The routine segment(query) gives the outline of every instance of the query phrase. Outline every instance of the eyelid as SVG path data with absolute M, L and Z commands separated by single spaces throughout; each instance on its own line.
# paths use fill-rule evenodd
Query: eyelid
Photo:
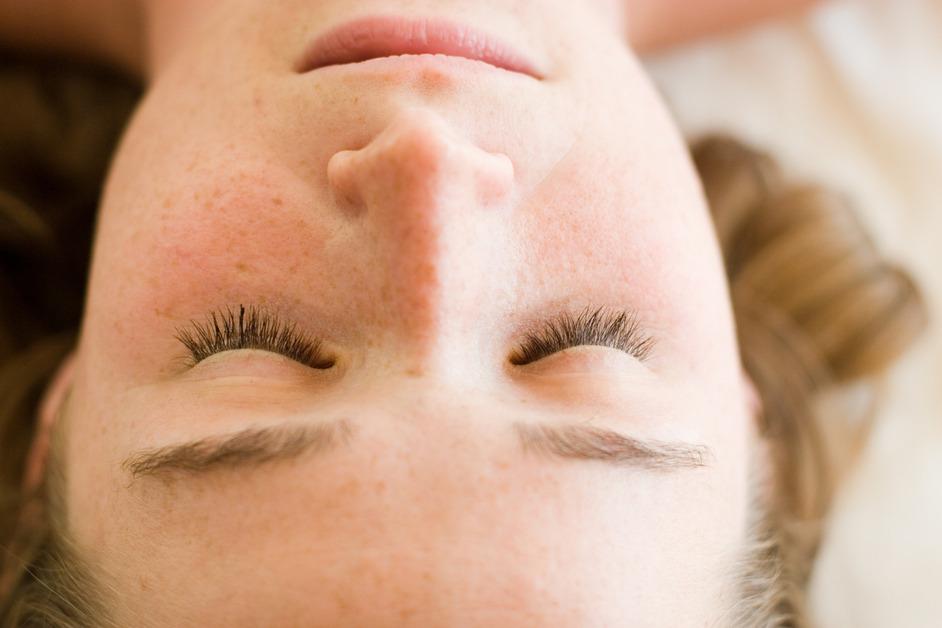
M 257 349 L 276 353 L 312 368 L 327 369 L 334 365 L 334 360 L 324 355 L 320 340 L 312 339 L 299 330 L 296 325 L 283 323 L 276 314 L 254 307 L 247 308 L 240 304 L 238 313 L 227 307 L 225 311 L 213 311 L 204 322 L 191 321 L 189 326 L 178 330 L 175 337 L 189 350 L 191 361 L 188 366 L 192 367 L 213 355 L 227 351 L 243 349 Z
M 641 328 L 637 315 L 634 311 L 622 310 L 610 311 L 600 307 L 591 312 L 588 307 L 575 317 L 567 312 L 545 323 L 541 329 L 528 333 L 521 345 L 510 357 L 511 364 L 520 365 L 528 364 L 569 348 L 586 345 L 610 347 L 620 350 L 642 361 L 647 359 L 654 347 L 654 339 Z
M 324 354 L 320 340 L 309 338 L 293 324 L 283 323 L 275 314 L 253 306 L 247 309 L 240 304 L 238 314 L 230 308 L 212 312 L 204 322 L 191 321 L 189 326 L 178 330 L 175 336 L 190 352 L 190 368 L 211 356 L 227 351 L 243 349 L 256 349 L 273 352 L 315 369 L 330 369 L 336 362 Z M 654 339 L 641 328 L 636 312 L 626 310 L 610 311 L 600 307 L 591 312 L 588 307 L 574 317 L 567 312 L 545 322 L 540 329 L 529 332 L 509 359 L 513 365 L 529 364 L 569 348 L 581 346 L 602 346 L 620 350 L 642 361 L 646 360 L 654 347 Z

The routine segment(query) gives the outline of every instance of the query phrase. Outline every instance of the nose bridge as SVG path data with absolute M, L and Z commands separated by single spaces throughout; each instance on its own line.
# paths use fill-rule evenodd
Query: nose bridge
M 442 372 L 436 369 L 424 369 L 423 374 L 417 375 L 400 371 L 386 377 L 372 380 L 359 390 L 357 398 L 351 401 L 356 407 L 351 410 L 355 413 L 376 412 L 375 420 L 379 422 L 392 420 L 428 437 L 433 443 L 438 435 L 444 439 L 451 435 L 462 435 L 473 421 L 490 420 L 500 421 L 522 413 L 517 410 L 509 411 L 500 409 L 506 404 L 494 404 L 495 400 L 501 401 L 488 387 L 479 383 L 473 378 L 461 377 L 459 373 Z M 382 400 L 374 405 L 370 403 L 364 411 L 364 399 Z
M 507 155 L 489 152 L 471 142 L 433 112 L 419 109 L 402 112 L 362 149 L 337 152 L 328 162 L 328 180 L 335 198 L 363 231 L 363 261 L 370 264 L 368 272 L 379 300 L 398 319 L 390 324 L 406 327 L 411 350 L 428 353 L 436 339 L 441 341 L 439 327 L 445 315 L 467 305 L 469 297 L 482 289 L 481 267 L 486 247 L 494 246 L 481 236 L 502 220 L 499 216 L 514 183 L 514 169 Z

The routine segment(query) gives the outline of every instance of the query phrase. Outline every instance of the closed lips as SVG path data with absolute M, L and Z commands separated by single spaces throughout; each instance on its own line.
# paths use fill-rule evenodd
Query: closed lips
M 538 79 L 542 77 L 534 62 L 502 41 L 464 25 L 442 20 L 389 17 L 370 17 L 343 24 L 319 36 L 306 51 L 298 68 L 298 72 L 305 72 L 328 66 L 355 63 L 375 58 L 408 54 L 440 54 L 478 60 L 501 69 L 528 75 Z

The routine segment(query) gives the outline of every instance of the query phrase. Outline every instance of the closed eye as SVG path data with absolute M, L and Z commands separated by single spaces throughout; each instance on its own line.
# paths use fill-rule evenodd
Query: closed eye
M 191 321 L 189 327 L 177 331 L 176 338 L 190 351 L 191 367 L 215 354 L 239 349 L 257 349 L 276 353 L 315 369 L 328 369 L 334 365 L 334 360 L 325 355 L 319 340 L 309 338 L 293 324 L 285 324 L 274 314 L 263 309 L 252 307 L 247 309 L 240 304 L 238 313 L 227 307 L 226 311 L 213 312 L 205 322 Z
M 610 347 L 623 351 L 640 360 L 645 360 L 650 354 L 654 346 L 654 339 L 645 333 L 639 325 L 637 316 L 634 312 L 624 311 L 608 311 L 600 307 L 593 311 L 587 308 L 575 317 L 567 312 L 547 322 L 545 326 L 533 332 L 528 333 L 521 345 L 509 358 L 514 365 L 523 365 L 531 363 L 568 348 L 586 345 Z
M 262 309 L 240 305 L 237 313 L 228 307 L 225 311 L 213 312 L 204 322 L 192 321 L 188 327 L 178 330 L 176 337 L 189 351 L 191 367 L 217 353 L 243 349 L 257 349 L 276 353 L 315 369 L 329 369 L 335 364 L 335 360 L 325 355 L 319 340 L 308 337 L 293 324 L 285 324 L 275 315 Z M 620 350 L 644 361 L 650 354 L 654 346 L 654 339 L 643 331 L 634 312 L 624 311 L 608 311 L 601 307 L 594 310 L 587 308 L 575 316 L 567 312 L 544 323 L 542 327 L 528 333 L 509 359 L 513 365 L 526 365 L 566 349 L 581 346 L 603 346 Z

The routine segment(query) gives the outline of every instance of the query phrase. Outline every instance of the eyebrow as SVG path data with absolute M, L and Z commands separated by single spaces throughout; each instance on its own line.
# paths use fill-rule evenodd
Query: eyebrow
M 247 429 L 229 434 L 133 452 L 122 464 L 122 468 L 134 479 L 145 477 L 165 478 L 200 475 L 219 470 L 254 468 L 270 462 L 294 460 L 303 454 L 321 454 L 349 445 L 355 431 L 349 419 L 339 419 L 334 421 L 310 424 L 289 424 Z M 511 426 L 517 437 L 523 453 L 531 453 L 558 461 L 570 460 L 597 461 L 621 467 L 630 467 L 653 471 L 668 471 L 706 467 L 714 454 L 705 445 L 668 441 L 639 439 L 606 428 L 579 423 L 557 425 L 546 423 L 513 422 Z

